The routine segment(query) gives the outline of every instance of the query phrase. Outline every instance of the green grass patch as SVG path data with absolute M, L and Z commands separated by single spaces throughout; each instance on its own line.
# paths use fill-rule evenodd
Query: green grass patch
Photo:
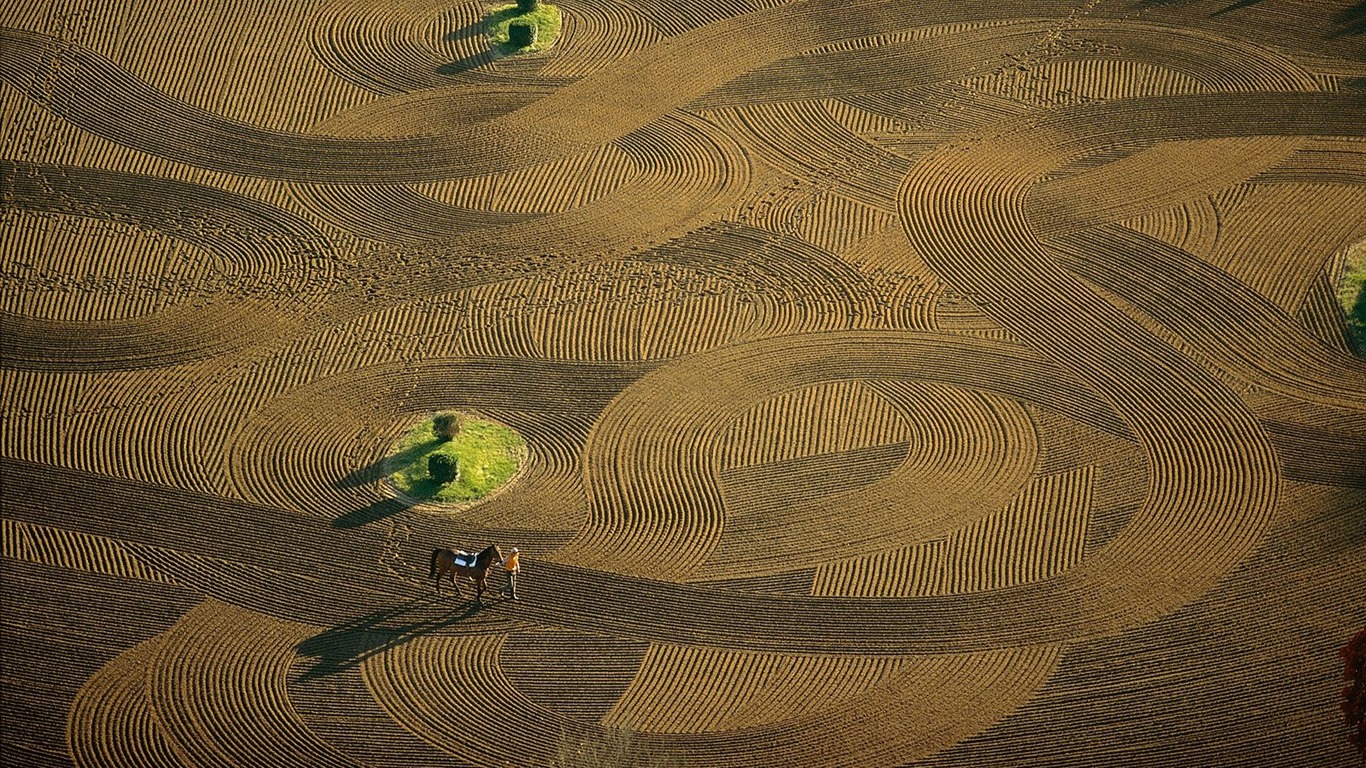
M 1347 251 L 1342 275 L 1337 286 L 1337 299 L 1347 314 L 1349 326 L 1354 334 L 1359 348 L 1366 348 L 1366 241 L 1350 247 Z
M 516 431 L 504 425 L 467 416 L 458 435 L 450 441 L 442 442 L 433 431 L 433 419 L 424 420 L 402 437 L 386 460 L 386 473 L 398 491 L 414 498 L 442 503 L 457 503 L 479 500 L 504 485 L 517 473 L 526 457 L 525 443 Z M 459 464 L 459 475 L 456 480 L 443 484 L 436 482 L 428 473 L 428 459 L 437 452 L 454 457 Z
M 561 13 L 558 7 L 543 2 L 530 13 L 519 13 L 517 5 L 513 4 L 499 6 L 485 16 L 485 26 L 490 44 L 500 53 L 509 54 L 534 52 L 551 48 L 560 32 L 562 21 Z M 509 43 L 508 28 L 510 24 L 519 22 L 534 24 L 537 30 L 537 41 L 526 48 L 519 48 Z

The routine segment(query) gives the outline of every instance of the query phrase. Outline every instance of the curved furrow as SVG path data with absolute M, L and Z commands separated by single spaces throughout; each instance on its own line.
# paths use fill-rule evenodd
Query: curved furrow
M 640 259 L 694 269 L 707 276 L 707 292 L 733 293 L 740 303 L 747 332 L 743 338 L 781 335 L 875 324 L 872 318 L 896 310 L 861 270 L 840 257 L 790 235 L 779 234 L 743 223 L 720 222 L 692 231 L 686 236 L 639 255 Z M 898 294 L 907 286 L 883 284 L 883 291 Z
M 297 318 L 272 314 L 272 308 L 242 304 L 214 307 L 208 312 L 189 307 L 172 308 L 144 321 L 122 320 L 103 322 L 93 327 L 85 322 L 42 320 L 0 312 L 0 324 L 5 328 L 0 353 L 8 367 L 57 373 L 127 369 L 160 368 L 208 359 L 272 341 L 297 329 Z
M 905 597 L 1002 589 L 1051 577 L 1080 562 L 1086 545 L 1095 475 L 1090 466 L 1038 478 L 1024 486 L 1008 506 L 940 539 L 908 547 L 826 563 L 818 567 L 811 594 L 820 596 Z
M 839 717 L 838 711 L 852 707 L 871 690 L 901 676 L 904 668 L 924 659 L 840 658 L 759 654 L 713 649 L 654 645 L 642 661 L 638 675 L 603 723 L 628 728 L 634 732 L 692 734 L 720 733 L 745 728 L 761 728 L 799 717 Z
M 751 291 L 737 279 L 719 271 L 660 260 L 613 260 L 502 281 L 451 294 L 429 296 L 329 329 L 327 345 L 336 337 L 343 369 L 378 364 L 409 356 L 444 357 L 476 356 L 629 363 L 675 357 L 763 333 L 764 318 Z M 311 356 L 317 344 L 298 343 L 279 358 Z
M 895 189 L 909 167 L 909 162 L 862 139 L 836 120 L 821 102 L 805 101 L 780 104 L 763 104 L 711 113 L 714 118 L 738 135 L 763 158 L 798 179 L 782 197 L 802 201 L 803 207 L 830 195 L 841 195 L 880 211 L 895 212 Z
M 1051 578 L 1081 562 L 1087 539 L 1095 474 L 1089 466 L 1078 470 L 1040 477 L 1026 486 L 1004 510 L 977 521 L 943 540 L 934 559 L 934 568 L 914 577 L 920 589 L 906 594 L 915 595 L 953 594 L 1002 590 Z M 868 585 L 855 582 L 854 586 L 867 593 Z M 818 572 L 816 585 L 819 589 L 822 579 Z M 823 594 L 847 594 L 831 591 Z
M 25 19 L 28 9 L 16 10 L 12 2 L 0 12 L 5 25 L 52 35 L 56 42 L 47 59 L 56 67 L 63 67 L 64 50 L 79 45 L 103 56 L 170 97 L 229 118 L 284 131 L 304 131 L 324 113 L 349 108 L 371 95 L 336 77 L 317 61 L 309 46 L 310 4 L 250 1 L 237 3 L 204 3 L 182 0 L 130 0 L 118 3 L 96 2 L 57 2 L 38 6 L 46 19 Z
M 1062 266 L 1111 293 L 1122 297 L 1185 341 L 1219 367 L 1258 387 L 1347 412 L 1362 411 L 1361 393 L 1366 390 L 1366 364 L 1347 355 L 1333 354 L 1312 343 L 1284 311 L 1240 281 L 1179 249 L 1125 228 L 1112 225 L 1070 235 L 1050 243 Z
M 66 120 L 121 144 L 191 165 L 246 175 L 330 183 L 399 183 L 475 176 L 527 166 L 587 150 L 639 130 L 729 79 L 766 63 L 821 44 L 920 25 L 923 11 L 876 2 L 859 14 L 849 15 L 846 4 L 828 0 L 801 1 L 718 20 L 635 52 L 513 114 L 474 126 L 458 125 L 442 136 L 380 140 L 342 139 L 275 132 L 227 119 L 176 101 L 93 52 L 42 34 L 12 29 L 0 30 L 8 55 L 0 69 L 0 77 Z M 1009 17 L 1011 9 L 976 1 L 944 7 L 945 17 Z M 690 51 L 686 57 L 660 55 L 660 49 L 674 46 Z
M 9 519 L 0 520 L 0 529 L 3 533 L 3 555 L 8 558 L 74 570 L 98 573 L 125 578 L 169 584 L 176 583 L 169 576 L 149 567 L 118 540 L 50 526 L 33 524 Z
M 1036 98 L 1039 93 L 1027 87 L 1022 94 L 1017 74 L 1022 72 L 1038 88 L 1039 75 L 1055 78 L 1049 68 L 1065 67 L 1067 63 L 1108 62 L 1132 66 L 1148 61 L 1201 89 L 1247 92 L 1302 90 L 1319 90 L 1318 80 L 1307 70 L 1273 49 L 1195 29 L 1118 19 L 1080 20 L 1069 26 L 1067 41 L 1058 41 L 1048 63 L 1023 62 L 1018 69 L 1006 56 L 983 60 L 982 49 L 1015 52 L 1035 49 L 1041 37 L 1057 36 L 1055 19 L 1014 18 L 1008 25 L 989 24 L 986 18 L 974 26 L 949 25 L 921 27 L 911 37 L 867 47 L 830 46 L 767 64 L 731 80 L 690 104 L 691 109 L 712 109 L 775 102 L 847 97 L 852 93 L 872 93 L 903 89 L 979 76 L 1014 84 L 1001 95 Z M 1085 88 L 1102 88 L 1096 96 L 1137 95 L 1103 88 L 1103 84 L 1087 79 Z M 1135 88 L 1136 83 L 1119 81 L 1112 88 Z M 1049 90 L 1069 90 L 1063 84 L 1049 83 Z
M 1265 409 L 1264 424 L 1279 453 L 1287 478 L 1302 482 L 1359 489 L 1366 481 L 1366 439 L 1356 414 L 1332 412 L 1327 414 L 1334 423 L 1328 427 L 1280 421 L 1275 406 Z
M 404 727 L 455 757 L 482 762 L 518 759 L 544 765 L 556 746 L 586 751 L 611 747 L 625 729 L 637 759 L 667 760 L 680 765 L 760 766 L 793 759 L 816 760 L 810 745 L 821 744 L 820 765 L 893 764 L 938 750 L 980 729 L 1027 700 L 1058 664 L 1059 648 L 1047 647 L 907 659 L 818 659 L 655 647 L 617 706 L 597 725 L 582 722 L 547 707 L 530 691 L 517 688 L 500 666 L 508 642 L 505 638 L 417 639 L 364 663 L 365 680 L 383 707 Z M 810 701 L 829 697 L 828 707 L 812 712 Z M 750 679 L 768 681 L 768 690 L 745 687 Z M 730 696 L 710 695 L 729 690 Z
M 596 724 L 611 711 L 636 676 L 649 647 L 646 643 L 593 634 L 552 630 L 516 632 L 508 636 L 500 649 L 498 663 L 502 672 L 515 687 L 529 698 L 555 711 L 585 723 Z
M 367 688 L 391 718 L 409 732 L 455 758 L 475 764 L 497 764 L 514 761 L 530 765 L 548 765 L 562 737 L 588 732 L 591 726 L 537 703 L 518 690 L 502 671 L 499 660 L 506 638 L 505 634 L 461 638 L 421 637 L 391 648 L 363 662 L 362 672 Z
M 635 94 L 641 71 L 607 73 L 604 82 L 584 93 L 562 91 L 513 114 L 476 124 L 459 124 L 438 136 L 410 136 L 386 139 L 342 138 L 273 132 L 224 119 L 173 100 L 91 52 L 72 46 L 61 46 L 61 68 L 49 67 L 48 50 L 58 44 L 43 35 L 6 29 L 0 35 L 12 53 L 0 76 L 66 119 L 110 139 L 173 160 L 234 173 L 330 183 L 414 182 L 475 176 L 523 167 L 578 153 L 642 129 L 671 109 L 654 107 L 656 100 L 640 100 Z M 121 113 L 118 104 L 138 104 L 137 114 Z M 624 88 L 633 92 L 626 101 L 607 92 Z M 627 119 L 602 122 L 591 118 L 602 113 Z M 544 136 L 547 128 L 558 124 L 562 136 Z M 637 121 L 629 117 L 643 107 L 647 110 Z M 171 130 L 148 131 L 149 123 Z M 669 88 L 656 91 L 669 100 Z M 624 115 L 615 108 L 630 104 Z M 117 95 L 129 100 L 109 103 Z M 661 78 L 673 77 L 676 73 L 663 72 Z M 599 129 L 584 132 L 585 124 Z
M 637 160 L 611 143 L 588 152 L 517 171 L 476 178 L 423 184 L 416 188 L 424 195 L 449 205 L 468 205 L 473 208 L 495 212 L 530 214 L 558 214 L 594 202 L 633 180 L 640 172 Z
M 843 98 L 856 94 L 908 89 L 927 84 L 950 81 L 972 76 L 988 66 L 979 52 L 984 47 L 1027 48 L 1057 22 L 1013 19 L 1011 24 L 998 26 L 984 20 L 975 26 L 947 25 L 922 26 L 895 39 L 858 40 L 808 51 L 755 68 L 727 82 L 688 105 L 693 109 L 711 110 L 729 107 L 752 107 L 768 103 Z
M 330 628 L 299 643 L 294 667 L 286 683 L 290 704 L 309 729 L 334 747 L 370 768 L 398 768 L 439 763 L 446 755 L 405 730 L 384 711 L 367 688 L 361 672 L 361 663 L 390 645 L 400 643 L 450 620 L 450 610 L 438 611 L 411 600 L 396 609 L 391 608 Z
M 1165 209 L 1245 181 L 1278 164 L 1298 148 L 1301 140 L 1292 136 L 1254 136 L 1163 143 L 1111 163 L 1032 187 L 1025 205 L 1030 225 L 1040 238 L 1048 240 L 1099 225 Z
M 534 214 L 486 210 L 435 200 L 410 186 L 390 185 L 295 185 L 293 191 L 301 205 L 324 220 L 354 236 L 397 244 L 418 243 L 447 238 L 452 234 L 490 229 L 538 219 Z
M 1338 268 L 1331 262 L 1324 265 L 1311 284 L 1294 316 L 1299 328 L 1336 354 L 1366 356 L 1366 351 L 1358 353 L 1353 335 L 1344 322 L 1343 312 L 1336 295 Z
M 48 467 L 39 473 L 26 463 L 5 460 L 7 490 L 3 511 L 5 518 L 114 541 L 142 564 L 141 570 L 153 572 L 202 594 L 218 595 L 262 613 L 284 617 L 306 617 L 320 625 L 336 621 L 338 615 L 361 611 L 404 594 L 408 587 L 395 583 L 393 572 L 385 568 L 385 542 L 377 535 L 345 531 L 302 519 L 287 511 L 255 507 L 210 495 Z M 9 500 L 8 491 L 32 494 L 35 485 L 53 481 L 60 478 L 71 497 L 54 498 L 42 507 Z M 98 493 L 102 503 L 95 505 L 81 500 L 80 492 Z M 429 550 L 416 556 L 425 578 Z M 86 572 L 86 579 L 100 575 Z
M 751 211 L 746 211 L 741 221 L 774 232 L 784 232 L 798 237 L 825 251 L 836 254 L 843 254 L 869 236 L 882 231 L 895 224 L 894 218 L 886 212 L 844 196 L 832 193 L 821 193 L 810 197 L 766 198 Z
M 307 27 L 310 31 L 310 49 L 316 59 L 334 76 L 374 93 L 387 94 L 402 93 L 449 84 L 451 77 L 467 70 L 489 68 L 496 58 L 485 42 L 482 20 L 485 10 L 478 2 L 452 4 L 422 0 L 408 0 L 382 5 L 345 0 L 329 0 L 316 9 Z
M 174 768 L 184 765 L 183 758 L 158 722 L 148 697 L 149 666 L 155 659 L 160 640 L 152 640 L 127 650 L 86 681 L 72 703 L 67 724 L 71 763 L 78 768 Z
M 5 162 L 0 162 L 0 182 L 7 191 L 7 203 L 57 222 L 68 222 L 79 228 L 115 221 L 135 244 L 142 238 L 166 237 L 197 249 L 182 255 L 210 254 L 202 263 L 149 265 L 148 270 L 101 277 L 99 264 L 81 268 L 87 274 L 45 276 L 17 251 L 6 251 L 14 287 L 27 292 L 51 279 L 77 293 L 126 290 L 138 294 L 150 289 L 166 293 L 168 304 L 153 314 L 120 313 L 114 317 L 53 318 L 6 313 L 2 352 L 8 366 L 56 370 L 89 370 L 155 367 L 198 360 L 271 340 L 294 326 L 302 306 L 281 298 L 282 287 L 300 303 L 308 296 L 310 282 L 328 276 L 329 268 L 318 258 L 324 246 L 322 235 L 305 221 L 261 201 L 201 185 L 86 168 Z
M 723 501 L 715 483 L 721 467 L 720 438 L 736 416 L 783 392 L 845 377 L 844 371 L 859 371 L 859 377 L 942 381 L 1021 396 L 1077 414 L 1077 410 L 1063 403 L 1070 398 L 1087 399 L 1080 391 L 1064 395 L 1053 381 L 1050 394 L 1029 392 L 1030 365 L 1021 360 L 1008 381 L 973 368 L 975 355 L 1009 351 L 951 337 L 873 332 L 844 332 L 770 339 L 699 354 L 647 374 L 613 401 L 598 419 L 585 450 L 585 476 L 591 504 L 588 526 L 568 548 L 555 556 L 559 561 L 663 580 L 690 579 L 715 551 L 727 523 Z M 1107 419 L 1095 412 L 1084 420 L 1102 423 Z
M 1299 307 L 1316 276 L 1334 254 L 1366 238 L 1366 222 L 1356 215 L 1366 204 L 1366 185 L 1299 183 L 1257 183 L 1234 205 L 1226 205 L 1221 212 L 1221 238 L 1217 249 L 1205 258 L 1251 290 L 1267 298 L 1285 314 L 1292 313 Z M 1300 226 L 1278 230 L 1270 223 L 1280 217 L 1290 217 L 1300 222 Z M 1315 199 L 1312 205 L 1306 198 L 1312 194 Z
M 396 94 L 335 114 L 311 127 L 311 132 L 318 135 L 362 139 L 440 135 L 454 125 L 476 125 L 509 115 L 539 100 L 554 95 L 554 89 L 545 84 L 526 84 L 515 86 L 468 85 L 446 85 Z
M 601 200 L 640 175 L 637 161 L 610 144 L 590 152 L 507 173 L 417 185 L 297 185 L 292 188 L 302 204 L 314 214 L 356 235 L 395 243 L 441 241 L 456 235 L 468 235 L 521 223 L 516 232 L 525 235 L 529 229 L 547 228 L 543 214 L 560 214 Z M 706 160 L 694 158 L 691 162 L 703 166 Z M 614 216 L 609 210 L 602 218 Z
M 349 560 L 341 565 L 320 556 L 302 555 L 283 567 L 264 567 L 236 560 L 205 556 L 167 548 L 128 543 L 124 545 L 143 565 L 204 596 L 261 616 L 290 620 L 297 619 L 320 623 L 336 621 L 338 617 L 366 610 L 383 601 L 392 600 L 401 589 L 386 573 L 385 583 L 375 584 L 382 565 L 379 557 Z M 352 554 L 339 549 L 330 557 L 340 559 Z
M 657 44 L 664 36 L 637 3 L 627 3 L 620 0 L 607 0 L 593 5 L 561 6 L 562 26 L 560 35 L 555 44 L 555 55 L 540 72 L 547 78 L 575 78 L 590 75 L 612 62 L 628 56 L 638 50 Z
M 752 496 L 745 508 L 727 504 L 723 535 L 706 561 L 697 569 L 696 580 L 709 580 L 778 573 L 821 564 L 853 552 L 893 550 L 937 538 L 1005 506 L 1033 471 L 1036 452 L 1032 427 L 1023 409 L 1005 399 L 933 385 L 904 385 L 898 382 L 876 387 L 909 426 L 908 449 L 902 464 L 884 478 L 853 489 L 776 504 Z
M 1264 433 L 1233 394 L 1060 267 L 1030 230 L 1024 203 L 1034 181 L 1087 146 L 1105 145 L 1129 130 L 1126 117 L 1138 104 L 1119 103 L 1075 111 L 1064 129 L 1060 114 L 1016 133 L 1006 130 L 964 151 L 943 151 L 922 161 L 903 187 L 903 221 L 914 244 L 936 270 L 958 288 L 989 298 L 993 317 L 1097 388 L 1127 420 L 1152 461 L 1152 486 L 1144 507 L 1116 537 L 1084 563 L 1056 578 L 1050 604 L 1018 603 L 1060 625 L 1121 628 L 1168 612 L 1199 596 L 1257 545 L 1273 511 L 1279 483 L 1275 454 Z M 1241 120 L 1227 97 L 1144 99 L 1142 130 L 1151 138 L 1172 140 L 1203 135 L 1360 131 L 1358 98 L 1280 95 L 1252 120 Z M 1231 118 L 1215 127 L 1195 114 L 1222 113 L 1223 106 Z M 1000 273 L 1013 275 L 1008 285 L 995 278 Z
M 817 568 L 810 584 L 810 595 L 822 597 L 834 596 L 853 597 L 914 597 L 941 593 L 949 540 L 945 538 L 891 551 L 885 551 L 865 556 L 824 563 Z
M 968 81 L 968 85 L 994 95 L 1035 108 L 1049 108 L 1072 103 L 1083 103 L 1136 97 L 1202 93 L 1221 89 L 1188 73 L 1156 64 L 1127 59 L 1099 58 L 1070 59 L 1066 58 L 1039 65 L 1002 70 Z M 1098 47 L 1109 48 L 1108 44 L 1095 43 Z
M 1211 198 L 1206 197 L 1190 201 L 1159 211 L 1153 212 L 1125 221 L 1123 225 L 1206 259 L 1216 253 L 1221 232 L 1219 211 Z
M 640 175 L 600 198 L 559 215 L 451 236 L 418 248 L 379 251 L 363 265 L 374 277 L 365 300 L 404 301 L 516 277 L 543 273 L 548 269 L 578 267 L 618 258 L 631 251 L 669 241 L 711 221 L 731 207 L 749 184 L 749 163 L 742 148 L 705 120 L 678 112 L 617 141 L 640 169 Z M 420 285 L 411 280 L 414 273 L 425 276 Z M 347 304 L 336 300 L 339 312 Z
M 989 653 L 856 662 L 822 662 L 778 657 L 721 657 L 722 661 L 738 661 L 729 675 L 786 665 L 788 670 L 765 675 L 792 695 L 785 697 L 746 696 L 729 716 L 736 729 L 718 734 L 652 734 L 644 738 L 665 756 L 696 765 L 756 766 L 808 761 L 830 766 L 891 765 L 929 755 L 975 732 L 1027 700 L 1056 667 L 1060 654 L 1056 646 Z M 809 707 L 829 693 L 838 698 L 849 696 L 846 708 L 812 712 Z M 792 704 L 805 701 L 809 708 L 797 717 L 768 725 L 754 725 L 791 711 Z M 866 671 L 861 675 L 817 677 L 822 667 L 831 671 Z M 696 715 L 706 715 L 713 706 L 703 697 Z M 713 682 L 692 690 L 697 694 L 719 685 Z M 881 671 L 881 680 L 857 692 Z
M 6 557 L 2 562 L 4 585 L 4 609 L 0 624 L 4 647 L 5 763 L 71 764 L 72 741 L 93 736 L 70 733 L 71 714 L 87 683 L 124 652 L 159 635 L 197 602 L 196 596 L 169 585 L 39 564 Z M 151 757 L 157 750 L 139 737 L 136 714 L 127 728 L 133 744 L 140 744 Z M 108 712 L 111 732 L 119 733 L 126 721 L 116 712 Z M 117 743 L 106 743 L 98 746 L 107 755 L 117 749 Z M 6 500 L 10 495 L 9 475 L 6 475 Z
M 793 759 L 824 765 L 898 764 L 934 751 L 1019 705 L 1057 664 L 1057 648 L 904 658 L 831 658 L 653 646 L 633 684 L 604 723 L 625 728 L 666 756 L 684 750 L 684 764 L 771 765 Z M 844 732 L 845 738 L 826 738 Z
M 147 689 L 152 711 L 177 752 L 193 764 L 249 766 L 264 765 L 293 766 L 360 765 L 309 732 L 290 706 L 285 684 L 296 644 L 306 636 L 306 630 L 246 610 L 208 600 L 189 613 L 157 642 L 147 676 Z
M 714 273 L 665 260 L 630 260 L 591 265 L 535 278 L 516 279 L 473 290 L 460 301 L 467 306 L 459 325 L 458 346 L 476 354 L 513 354 L 550 359 L 596 361 L 643 361 L 672 358 L 752 336 L 761 322 L 753 301 L 735 281 Z
M 1340 184 L 1360 186 L 1366 185 L 1366 144 L 1359 140 L 1322 138 L 1311 138 L 1304 141 L 1300 148 L 1278 165 L 1263 172 L 1252 180 L 1256 183 L 1267 183 Z
M 722 0 L 718 2 L 708 2 L 701 0 L 685 0 L 681 2 L 661 2 L 657 0 L 645 0 L 633 5 L 649 19 L 652 25 L 665 35 L 676 36 L 766 8 L 770 8 L 777 3 L 763 0 Z
M 0 182 L 6 191 L 6 205 L 22 210 L 134 225 L 212 251 L 240 267 L 255 288 L 270 280 L 299 279 L 296 274 L 327 241 L 314 224 L 271 203 L 213 186 L 135 173 L 108 171 L 97 168 L 0 160 Z
M 225 275 L 215 268 L 215 252 L 112 217 L 79 216 L 16 206 L 5 211 L 5 228 L 0 235 L 4 257 L 0 272 L 0 311 L 37 320 L 96 323 L 152 315 L 182 301 L 195 299 L 231 288 L 227 281 L 239 282 L 243 275 L 261 271 L 267 265 L 237 262 L 230 267 L 237 274 Z M 256 254 L 232 254 L 249 257 Z
M 792 463 L 814 458 L 813 464 L 846 452 L 904 444 L 907 439 L 907 426 L 896 410 L 872 388 L 859 381 L 836 381 L 786 392 L 737 415 L 730 424 L 722 440 L 725 449 L 721 457 L 722 467 L 728 473 L 746 474 L 758 467 L 776 463 L 789 463 L 790 469 L 785 471 L 774 470 L 772 475 L 802 472 Z M 766 477 L 754 480 L 757 492 L 764 494 L 779 477 Z

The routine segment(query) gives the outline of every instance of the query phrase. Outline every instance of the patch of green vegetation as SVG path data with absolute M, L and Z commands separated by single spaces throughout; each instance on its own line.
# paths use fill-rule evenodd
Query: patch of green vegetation
M 526 13 L 520 12 L 517 3 L 497 7 L 485 16 L 485 27 L 490 44 L 500 53 L 509 54 L 534 52 L 551 48 L 560 32 L 562 21 L 561 13 L 558 7 L 542 2 L 532 11 Z M 509 42 L 508 26 L 514 23 L 532 23 L 537 29 L 536 42 L 524 48 L 519 48 Z
M 442 441 L 433 430 L 434 418 L 430 418 L 417 425 L 402 437 L 386 461 L 386 473 L 398 491 L 415 498 L 442 503 L 457 503 L 478 500 L 504 485 L 518 472 L 526 456 L 525 442 L 515 430 L 495 422 L 465 416 L 454 439 Z M 440 483 L 429 475 L 430 457 L 435 454 L 443 454 L 455 459 L 459 475 L 450 482 Z
M 1347 316 L 1349 326 L 1355 337 L 1359 349 L 1366 349 L 1366 242 L 1361 242 L 1350 247 L 1347 251 L 1341 278 L 1338 284 L 1337 297 Z

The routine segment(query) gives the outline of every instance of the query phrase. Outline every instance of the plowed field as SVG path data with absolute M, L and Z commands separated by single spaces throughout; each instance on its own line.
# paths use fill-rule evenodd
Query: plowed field
M 490 51 L 480 21 L 491 5 L 459 0 L 0 0 L 0 472 L 3 509 L 2 765 L 87 767 L 930 766 L 1354 766 L 1338 706 L 1341 647 L 1366 621 L 1366 368 L 1334 296 L 1343 254 L 1366 237 L 1366 6 L 1354 0 L 563 0 L 563 35 L 549 51 L 514 57 Z M 386 483 L 385 455 L 411 425 L 443 409 L 509 424 L 527 441 L 526 467 L 510 486 L 475 505 L 445 508 L 399 495 Z M 434 595 L 428 561 L 436 546 L 482 547 L 522 550 L 520 597 Z

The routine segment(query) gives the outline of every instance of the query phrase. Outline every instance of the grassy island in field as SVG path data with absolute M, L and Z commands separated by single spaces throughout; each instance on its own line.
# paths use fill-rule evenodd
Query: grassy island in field
M 523 11 L 517 3 L 498 6 L 485 16 L 485 26 L 490 44 L 498 51 L 507 54 L 534 52 L 551 48 L 560 32 L 562 20 L 559 8 L 551 4 L 540 2 L 530 11 Z M 510 40 L 509 27 L 514 24 L 530 24 L 536 28 L 535 41 L 525 47 L 519 46 Z
M 483 498 L 504 485 L 517 473 L 526 457 L 525 443 L 515 430 L 495 422 L 466 416 L 456 418 L 458 432 L 444 441 L 434 428 L 438 417 L 429 418 L 418 424 L 401 438 L 386 461 L 386 472 L 394 486 L 403 494 L 419 499 L 441 503 L 457 503 L 473 501 Z M 431 476 L 432 457 L 438 453 L 455 459 L 457 477 L 443 484 Z
M 1366 240 L 1354 245 L 1348 249 L 1338 287 L 1338 299 L 1347 315 L 1350 328 L 1356 338 L 1359 347 L 1366 347 Z

